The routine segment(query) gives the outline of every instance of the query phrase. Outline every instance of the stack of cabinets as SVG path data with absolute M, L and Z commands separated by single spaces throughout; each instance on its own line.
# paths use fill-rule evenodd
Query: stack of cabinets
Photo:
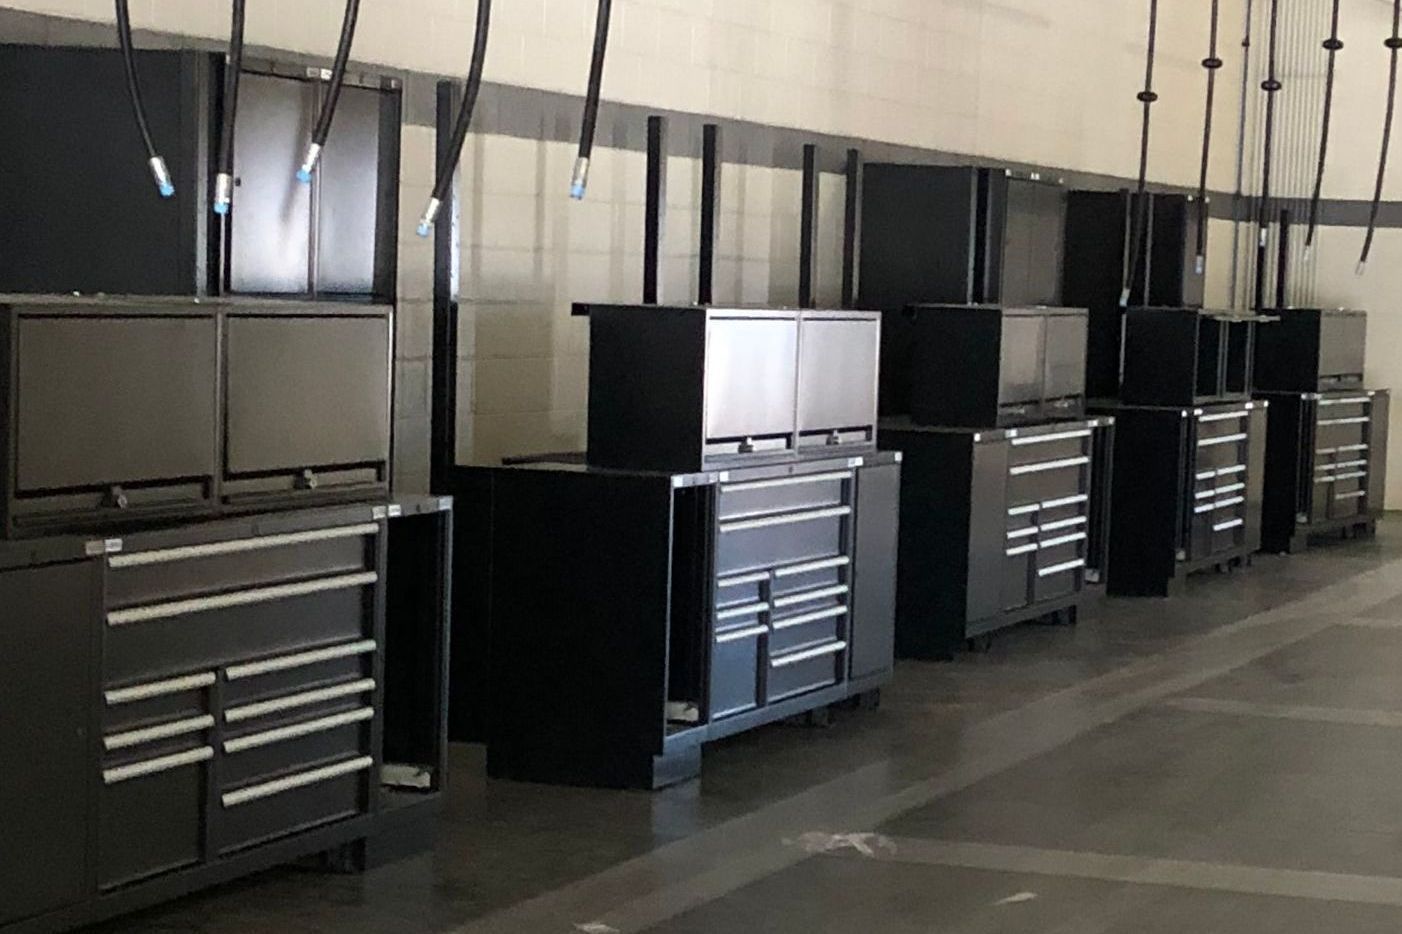
M 1185 409 L 1121 405 L 1112 409 L 1117 425 L 1110 538 L 1111 569 L 1108 584 L 1111 594 L 1164 597 L 1190 572 L 1244 558 L 1260 548 L 1268 403 L 1259 401 Z
M 965 641 L 1020 622 L 1080 606 L 1088 579 L 1098 578 L 1104 567 L 1106 505 L 1102 500 L 1114 445 L 1113 419 L 1101 418 L 1006 430 L 933 429 L 892 420 L 883 422 L 881 444 L 904 453 L 897 614 L 897 653 L 906 657 L 940 658 L 949 656 Z
M 1390 394 L 1386 391 L 1356 390 L 1321 393 L 1263 393 L 1271 401 L 1267 459 L 1270 478 L 1264 495 L 1263 546 L 1266 551 L 1287 552 L 1303 547 L 1309 535 L 1371 524 L 1384 510 Z

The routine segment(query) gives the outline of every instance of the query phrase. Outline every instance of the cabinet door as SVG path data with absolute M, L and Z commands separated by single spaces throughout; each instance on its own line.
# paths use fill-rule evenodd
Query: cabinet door
M 893 667 L 894 653 L 896 567 L 899 518 L 900 466 L 895 464 L 865 468 L 859 472 L 857 495 L 854 594 L 851 627 L 850 677 L 857 679 L 889 670 Z
M 95 607 L 95 563 L 89 562 L 0 572 L 0 750 L 9 751 L 0 789 L 0 925 L 79 902 L 86 895 L 89 794 L 96 764 L 90 759 L 87 731 L 92 702 L 90 653 L 92 620 Z

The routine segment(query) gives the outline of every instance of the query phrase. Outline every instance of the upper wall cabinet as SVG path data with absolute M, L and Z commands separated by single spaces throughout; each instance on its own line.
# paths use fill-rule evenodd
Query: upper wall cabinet
M 141 140 L 130 113 L 119 52 L 108 49 L 0 45 L 0 119 L 9 128 L 0 189 L 5 221 L 0 230 L 0 292 L 206 295 L 265 294 L 306 297 L 394 296 L 401 88 L 397 79 L 351 74 L 343 91 L 321 165 L 310 186 L 294 178 L 327 84 L 322 69 L 247 61 L 241 84 L 235 142 L 234 211 L 224 220 L 210 210 L 210 181 L 221 110 L 223 56 L 193 51 L 142 51 L 136 57 L 153 138 L 169 166 L 177 193 L 163 200 L 152 185 Z

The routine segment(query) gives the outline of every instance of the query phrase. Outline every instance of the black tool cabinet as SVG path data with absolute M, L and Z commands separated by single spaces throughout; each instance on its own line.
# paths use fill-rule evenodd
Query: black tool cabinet
M 863 456 L 684 474 L 537 463 L 505 467 L 462 468 L 462 482 L 476 484 L 481 500 L 473 522 L 489 532 L 484 564 L 490 652 L 487 728 L 488 772 L 498 778 L 651 790 L 699 773 L 702 743 L 876 690 L 891 676 L 900 457 L 872 452 Z
M 56 538 L 0 543 L 0 670 L 0 742 L 11 752 L 0 787 L 0 873 L 0 931 L 62 931 L 306 855 L 333 852 L 348 866 L 374 863 L 388 840 L 419 830 L 437 805 L 444 769 L 451 500 L 427 498 L 264 515 L 98 539 Z M 387 739 L 385 724 L 408 719 L 418 727 Z M 416 558 L 411 568 L 395 556 L 400 550 Z
M 1086 584 L 1102 579 L 1106 568 L 1109 476 L 1114 443 L 1114 424 L 1111 418 L 1092 418 L 1010 429 L 968 429 L 919 426 L 905 419 L 884 419 L 880 436 L 880 445 L 903 453 L 897 615 L 897 653 L 900 657 L 948 658 L 964 643 L 1018 623 L 1063 612 L 1071 620 L 1088 595 Z
M 0 296 L 0 450 L 6 467 L 0 473 L 5 534 L 11 537 L 95 529 L 110 523 L 205 518 L 222 513 L 253 511 L 386 496 L 389 484 L 392 308 L 374 304 L 243 299 L 211 301 L 171 298 L 80 298 L 68 296 Z
M 1123 373 L 1118 399 L 1132 404 L 1169 406 L 1209 404 L 1215 401 L 1249 398 L 1254 382 L 1257 336 L 1275 326 L 1275 317 L 1184 307 L 1133 307 L 1124 312 L 1122 359 Z
M 1111 509 L 1109 594 L 1167 597 L 1191 572 L 1241 561 L 1260 549 L 1268 403 L 1263 401 L 1234 401 L 1188 408 L 1118 404 L 1102 410 L 1115 418 L 1116 430 Z

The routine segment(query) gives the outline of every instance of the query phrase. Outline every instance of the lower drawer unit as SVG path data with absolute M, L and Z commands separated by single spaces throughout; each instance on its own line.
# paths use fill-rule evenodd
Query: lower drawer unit
M 1387 390 L 1355 390 L 1326 393 L 1263 393 L 1270 402 L 1270 429 L 1268 439 L 1263 527 L 1263 549 L 1274 552 L 1288 552 L 1303 547 L 1311 535 L 1353 528 L 1370 528 L 1384 509 L 1390 394 Z
M 1100 528 L 1105 519 L 1098 475 L 1113 444 L 1114 424 L 1109 417 L 998 430 L 939 429 L 893 420 L 882 422 L 880 446 L 903 453 L 897 621 L 897 654 L 923 658 L 947 658 L 968 639 L 1020 622 L 1064 611 L 1072 614 L 1084 597 L 1088 569 L 1102 567 Z
M 671 475 L 535 464 L 470 471 L 470 480 L 486 491 L 477 524 L 492 535 L 475 552 L 490 568 L 490 648 L 495 692 L 489 700 L 488 771 L 496 777 L 576 784 L 652 788 L 696 774 L 701 742 L 823 706 L 880 685 L 891 673 L 899 457 L 874 453 L 866 457 L 804 461 L 718 473 Z

